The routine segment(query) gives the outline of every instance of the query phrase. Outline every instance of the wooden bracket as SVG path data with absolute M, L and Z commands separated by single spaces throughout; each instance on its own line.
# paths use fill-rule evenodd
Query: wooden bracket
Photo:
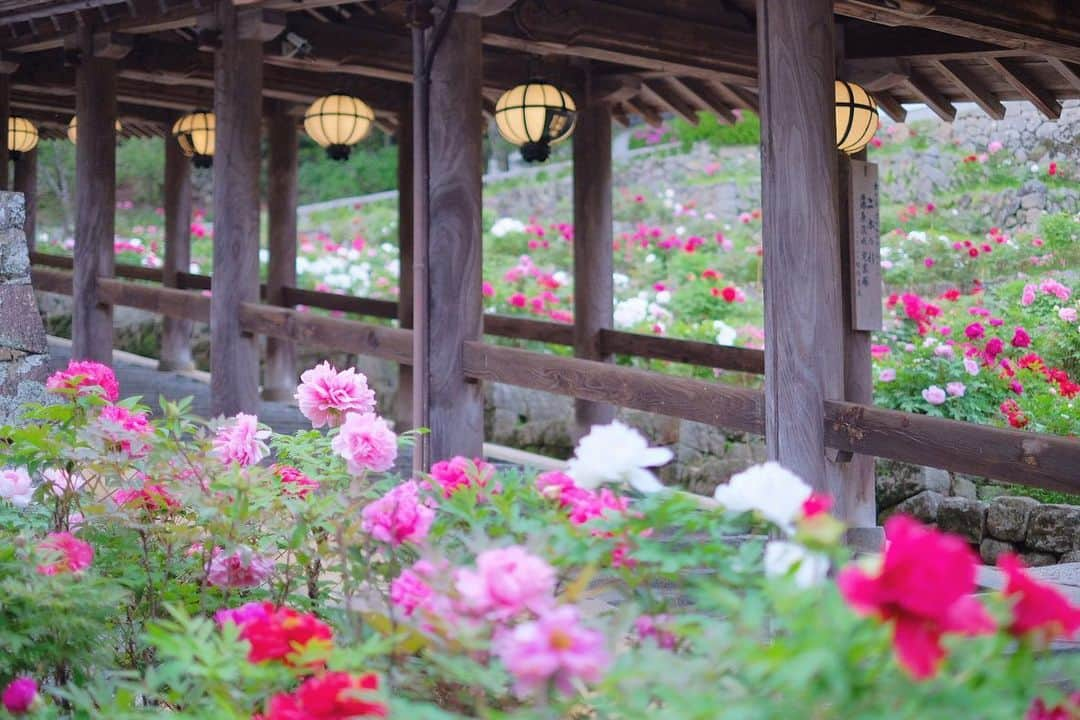
M 517 0 L 460 0 L 457 7 L 457 11 L 461 13 L 485 17 L 496 15 L 509 9 Z M 436 5 L 442 10 L 446 5 L 445 0 L 436 0 Z
M 872 92 L 884 91 L 903 84 L 910 75 L 910 63 L 902 59 L 880 58 L 882 59 L 846 60 L 842 63 L 840 70 L 840 78 L 855 83 Z
M 131 36 L 108 32 L 102 32 L 93 34 L 91 42 L 91 49 L 94 57 L 116 60 L 122 59 L 130 53 L 133 47 L 133 40 Z
M 589 102 L 620 103 L 637 95 L 640 91 L 642 84 L 641 78 L 633 76 L 602 76 L 593 78 L 588 86 L 590 93 Z
M 268 42 L 279 36 L 286 29 L 286 14 L 282 11 L 237 7 L 238 35 L 240 39 Z M 220 24 L 215 14 L 204 14 L 197 18 L 195 29 L 199 48 L 205 50 L 219 49 L 221 45 L 221 35 Z

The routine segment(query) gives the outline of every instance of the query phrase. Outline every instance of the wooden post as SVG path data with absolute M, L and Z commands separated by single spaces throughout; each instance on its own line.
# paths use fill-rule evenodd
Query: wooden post
M 269 118 L 268 223 L 269 253 L 266 304 L 285 306 L 284 288 L 296 286 L 297 230 L 297 204 L 298 140 L 297 119 L 289 114 L 284 104 L 276 104 Z M 295 393 L 298 380 L 296 344 L 291 341 L 267 337 L 262 396 L 264 400 L 283 401 L 291 399 Z
M 116 102 L 116 61 L 110 57 L 99 56 L 94 53 L 94 38 L 87 27 L 80 32 L 81 61 L 76 70 L 76 112 L 78 127 L 78 141 L 76 149 L 76 219 L 74 261 L 72 336 L 74 358 L 111 363 L 113 331 L 112 307 L 99 302 L 98 277 L 111 277 L 114 273 L 115 196 Z
M 165 136 L 164 186 L 165 250 L 162 271 L 162 283 L 164 287 L 179 288 L 178 273 L 190 271 L 192 194 L 191 179 L 191 162 L 184 154 L 178 142 L 172 136 Z M 164 317 L 158 367 L 161 371 L 178 371 L 194 369 L 191 351 L 192 321 L 180 318 Z
M 476 457 L 482 454 L 484 409 L 481 385 L 464 377 L 463 343 L 482 338 L 482 219 L 481 212 L 483 157 L 481 23 L 480 16 L 459 12 L 451 17 L 446 34 L 434 57 L 430 87 L 428 134 L 430 178 L 428 187 L 430 228 L 426 256 L 431 262 L 416 262 L 416 283 L 427 282 L 425 323 L 417 322 L 418 332 L 426 331 L 427 349 L 426 378 L 418 383 L 421 407 L 414 409 L 419 417 L 427 416 L 431 435 L 424 437 L 428 445 L 417 454 L 417 464 L 423 464 L 426 458 L 436 461 L 456 455 Z
M 35 249 L 36 243 L 37 182 L 38 151 L 35 147 L 33 150 L 23 153 L 19 159 L 14 165 L 14 190 L 23 193 L 25 201 L 25 219 L 24 228 L 28 246 L 31 251 Z
M 839 498 L 843 493 L 843 475 L 839 462 L 827 458 L 824 443 L 824 401 L 844 397 L 844 353 L 837 167 L 835 144 L 833 8 L 830 0 L 757 0 L 759 70 L 762 106 L 763 231 L 765 284 L 766 440 L 769 457 L 796 473 L 817 489 Z
M 262 105 L 262 43 L 258 33 L 258 10 L 240 10 L 230 2 L 218 2 L 217 17 L 221 46 L 215 52 L 215 89 L 216 141 L 213 171 L 214 198 L 213 294 L 211 304 L 211 364 L 212 412 L 216 414 L 255 413 L 259 400 L 259 359 L 256 338 L 240 329 L 240 304 L 259 301 L 259 269 L 260 209 L 259 184 Z
M 0 139 L 3 139 L 0 143 L 0 190 L 7 190 L 9 186 L 9 158 L 8 137 L 9 129 L 11 82 L 11 75 L 5 72 L 0 72 Z
M 610 356 L 601 352 L 597 342 L 599 330 L 613 328 L 613 245 L 612 192 L 612 111 L 609 102 L 586 97 L 584 105 L 580 107 L 573 140 L 574 294 L 574 351 L 577 358 L 609 362 Z M 616 417 L 613 405 L 577 399 L 575 403 L 576 435 L 581 438 L 592 426 L 609 424 Z
M 413 167 L 414 163 L 413 142 L 413 115 L 411 102 L 406 102 L 400 113 L 397 134 L 398 160 L 398 238 L 399 242 L 398 311 L 398 327 L 412 329 L 414 312 L 413 297 L 413 220 Z M 408 365 L 399 365 L 398 388 L 395 403 L 396 431 L 412 429 L 413 411 L 413 368 Z

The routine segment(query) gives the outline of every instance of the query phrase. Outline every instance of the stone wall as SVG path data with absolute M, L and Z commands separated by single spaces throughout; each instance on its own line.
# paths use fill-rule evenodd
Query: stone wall
M 46 396 L 43 384 L 48 372 L 48 355 L 44 328 L 36 309 L 36 302 L 31 282 L 27 243 L 23 230 L 25 219 L 25 208 L 23 194 L 10 192 L 0 192 L 0 426 L 18 421 L 22 404 L 29 402 L 41 402 Z

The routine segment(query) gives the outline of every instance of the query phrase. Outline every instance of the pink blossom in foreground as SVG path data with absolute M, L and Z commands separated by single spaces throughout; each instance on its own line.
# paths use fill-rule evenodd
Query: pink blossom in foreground
M 180 501 L 173 497 L 165 487 L 159 484 L 152 484 L 147 482 L 140 488 L 121 489 L 114 492 L 112 498 L 117 506 L 130 510 L 143 510 L 150 513 L 159 512 L 168 512 L 180 507 Z
M 1080 715 L 1080 691 L 1075 691 L 1062 703 L 1052 707 L 1047 706 L 1046 702 L 1041 698 L 1036 699 L 1026 713 L 1025 720 L 1076 720 Z
M 601 679 L 610 662 L 602 634 L 581 625 L 578 612 L 573 606 L 562 606 L 546 612 L 538 620 L 519 625 L 496 641 L 496 652 L 515 680 L 514 691 L 520 698 L 529 695 L 551 683 L 564 694 L 571 695 L 574 691 L 574 680 L 595 683 Z
M 896 378 L 896 370 L 892 368 L 884 368 L 879 374 L 878 378 L 880 382 L 893 382 Z
M 150 446 L 145 437 L 153 434 L 153 429 L 146 415 L 140 412 L 134 412 L 120 405 L 109 405 L 102 408 L 98 416 L 98 424 L 101 432 L 109 447 L 132 457 L 142 457 L 150 452 Z
M 226 465 L 235 464 L 242 466 L 249 466 L 257 463 L 269 454 L 269 449 L 264 441 L 272 435 L 268 429 L 259 429 L 258 418 L 254 415 L 238 413 L 231 421 L 219 428 L 213 443 L 215 452 L 219 460 Z
M 49 533 L 44 540 L 38 545 L 37 550 L 48 562 L 37 565 L 36 571 L 41 575 L 79 574 L 91 566 L 94 555 L 93 547 L 88 543 L 77 538 L 69 532 Z
M 479 458 L 472 460 L 461 456 L 457 456 L 448 460 L 435 463 L 431 469 L 431 476 L 435 483 L 441 490 L 444 497 L 448 498 L 463 488 L 474 487 L 485 488 L 494 477 L 495 469 L 490 464 Z
M 352 367 L 339 372 L 327 361 L 303 372 L 295 397 L 301 412 L 315 428 L 340 426 L 348 412 L 369 413 L 375 410 L 375 394 L 368 386 L 367 378 Z
M 25 468 L 6 468 L 0 470 L 0 497 L 6 500 L 16 507 L 26 507 L 32 501 L 33 487 L 31 479 Z
M 435 517 L 435 511 L 424 502 L 420 495 L 420 485 L 414 480 L 410 480 L 395 487 L 381 498 L 366 506 L 362 512 L 362 529 L 376 539 L 396 546 L 406 542 L 421 543 L 425 540 Z
M 349 413 L 340 429 L 340 433 L 332 441 L 332 449 L 346 460 L 350 474 L 360 475 L 368 471 L 384 472 L 392 468 L 397 457 L 398 449 L 396 436 L 390 429 L 385 420 L 372 413 Z
M 1014 347 L 1021 348 L 1028 348 L 1031 344 L 1031 338 L 1027 331 L 1022 327 L 1016 327 L 1014 333 L 1011 343 Z
M 941 405 L 946 401 L 947 397 L 945 390 L 935 385 L 932 385 L 925 389 L 921 393 L 924 400 L 932 405 Z
M 642 640 L 652 639 L 660 649 L 675 650 L 678 644 L 678 637 L 665 627 L 672 619 L 667 615 L 642 615 L 635 620 L 634 627 L 638 637 Z
M 273 470 L 282 483 L 281 489 L 284 495 L 305 499 L 310 492 L 318 490 L 321 486 L 319 482 L 311 478 L 295 467 L 280 465 L 274 465 Z
M 59 497 L 78 492 L 87 482 L 85 476 L 78 472 L 72 473 L 60 468 L 49 468 L 41 472 L 44 482 L 48 489 L 54 496 Z
M 402 609 L 406 617 L 410 617 L 418 610 L 431 608 L 436 598 L 436 594 L 430 584 L 439 569 L 436 565 L 426 560 L 420 560 L 411 567 L 406 569 L 391 583 L 390 601 L 397 607 Z
M 1063 321 L 1072 323 L 1077 321 L 1078 317 L 1078 312 L 1076 308 L 1060 308 L 1058 311 L 1059 318 Z
M 107 400 L 114 402 L 119 398 L 119 386 L 114 373 L 111 368 L 103 364 L 92 361 L 76 361 L 72 360 L 66 369 L 55 372 L 46 380 L 46 388 L 53 391 L 76 390 L 76 395 L 86 395 L 97 391 Z
M 538 612 L 553 605 L 556 576 L 554 569 L 543 559 L 531 554 L 519 545 L 485 551 L 476 558 L 476 569 L 460 568 L 454 573 L 454 585 L 459 597 L 461 611 L 465 614 L 494 621 L 507 620 L 525 611 Z
M 239 547 L 231 553 L 214 553 L 207 572 L 207 581 L 212 585 L 222 588 L 250 588 L 259 586 L 269 577 L 273 570 L 272 561 L 256 553 L 248 547 Z
M 5 710 L 15 716 L 28 714 L 38 699 L 38 690 L 36 681 L 28 676 L 20 676 L 9 683 L 5 688 L 2 695 L 2 703 Z

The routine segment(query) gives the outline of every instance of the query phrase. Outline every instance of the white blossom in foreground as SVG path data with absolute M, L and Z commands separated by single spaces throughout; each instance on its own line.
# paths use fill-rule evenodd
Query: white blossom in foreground
M 829 568 L 829 558 L 821 553 L 813 552 L 798 544 L 785 541 L 771 541 L 765 546 L 764 559 L 764 570 L 767 577 L 787 576 L 794 569 L 793 577 L 798 587 L 807 589 L 825 582 Z
M 594 489 L 605 483 L 627 483 L 642 493 L 652 493 L 663 489 L 663 485 L 647 468 L 661 466 L 672 460 L 673 454 L 668 448 L 650 448 L 645 438 L 637 431 L 617 420 L 609 425 L 593 427 L 588 435 L 581 439 L 573 457 L 568 464 L 567 473 L 581 488 Z
M 755 511 L 790 534 L 794 529 L 794 523 L 801 511 L 803 504 L 812 494 L 812 488 L 798 477 L 774 461 L 751 467 L 745 471 L 732 476 L 728 484 L 717 487 L 713 497 L 728 510 L 735 512 Z

